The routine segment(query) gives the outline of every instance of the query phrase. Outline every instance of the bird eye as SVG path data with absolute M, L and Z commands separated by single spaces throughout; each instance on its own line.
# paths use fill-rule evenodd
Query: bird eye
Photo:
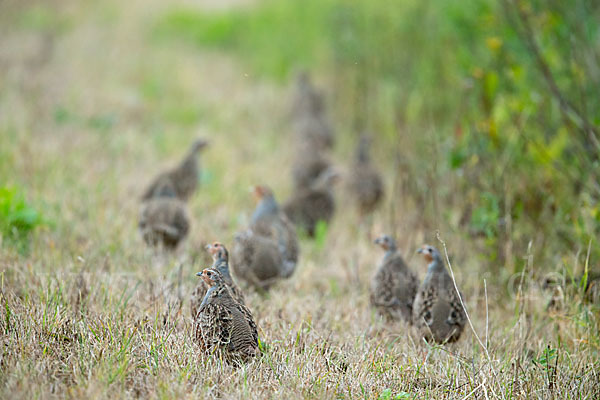
M 211 272 L 207 272 L 207 276 L 211 276 Z

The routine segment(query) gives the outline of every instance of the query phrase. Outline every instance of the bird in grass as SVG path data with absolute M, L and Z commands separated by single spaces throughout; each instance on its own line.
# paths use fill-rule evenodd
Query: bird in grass
M 248 284 L 260 290 L 267 290 L 272 284 L 281 279 L 290 277 L 295 270 L 299 255 L 299 247 L 295 227 L 287 217 L 280 209 L 271 189 L 263 185 L 258 185 L 253 188 L 253 194 L 258 202 L 247 229 L 234 235 L 234 244 L 232 250 L 232 261 L 231 266 L 235 275 Z
M 331 168 L 326 170 L 307 188 L 300 188 L 295 191 L 285 204 L 283 208 L 284 212 L 295 225 L 306 232 L 309 237 L 314 237 L 317 224 L 319 221 L 330 222 L 335 212 L 335 198 L 333 192 L 333 184 L 339 180 L 339 173 Z
M 377 271 L 373 277 L 371 284 L 370 297 L 371 305 L 376 308 L 379 314 L 390 320 L 403 320 L 411 325 L 412 319 L 413 305 L 419 284 L 416 275 L 409 269 L 397 248 L 395 240 L 390 235 L 383 235 L 375 240 L 374 243 L 382 247 L 385 253 Z
M 159 197 L 169 197 L 171 192 L 174 192 L 176 197 L 182 201 L 186 201 L 193 195 L 197 188 L 200 174 L 198 159 L 199 152 L 207 146 L 208 142 L 204 139 L 196 139 L 193 143 L 184 159 L 176 167 L 161 173 L 154 179 L 147 189 L 142 197 L 143 201 Z
M 317 114 L 322 112 L 323 99 L 323 94 L 316 88 L 312 82 L 310 75 L 307 71 L 302 71 L 297 74 L 294 91 L 292 99 L 292 118 L 296 119 L 307 114 Z
M 385 191 L 382 177 L 378 170 L 372 165 L 369 153 L 371 139 L 366 135 L 361 135 L 357 146 L 355 159 L 350 171 L 349 179 L 347 183 L 348 192 L 350 196 L 356 204 L 360 215 L 363 216 L 370 214 L 382 203 Z
M 316 151 L 324 151 L 332 149 L 335 143 L 333 127 L 326 113 L 324 111 L 318 114 L 308 114 L 301 116 L 292 123 L 292 128 L 297 140 L 298 144 L 302 146 L 307 146 Z
M 228 286 L 225 282 L 223 275 L 216 269 L 208 268 L 196 274 L 207 284 L 208 288 L 197 313 L 194 323 L 196 341 L 205 353 L 217 355 L 228 361 L 247 361 L 258 354 L 259 350 L 257 326 L 249 309 L 234 299 Z
M 295 155 L 292 165 L 292 178 L 295 190 L 307 188 L 325 171 L 331 167 L 331 163 L 325 155 L 321 151 L 315 150 L 311 146 L 305 145 L 300 145 Z
M 298 77 L 292 107 L 292 125 L 297 139 L 300 144 L 307 144 L 316 150 L 324 150 L 331 149 L 334 144 L 334 134 L 333 129 L 327 114 L 325 103 L 324 94 L 315 87 L 312 82 L 307 72 L 301 72 Z
M 425 245 L 417 252 L 423 255 L 428 264 L 427 274 L 418 291 L 413 306 L 413 323 L 423 338 L 429 342 L 444 343 L 456 342 L 460 337 L 467 320 L 465 311 L 461 303 L 462 294 L 458 293 L 452 280 L 438 251 L 433 246 Z
M 235 234 L 232 250 L 232 257 L 231 268 L 237 278 L 244 282 L 248 285 L 260 291 L 268 290 L 272 285 L 283 278 L 282 273 L 283 258 L 278 243 L 275 239 L 256 234 L 250 228 Z
M 245 306 L 245 300 L 242 292 L 232 279 L 229 267 L 229 253 L 225 246 L 219 242 L 214 242 L 214 243 L 206 245 L 206 250 L 211 254 L 213 261 L 211 268 L 216 269 L 221 275 L 226 285 L 229 287 L 232 297 L 241 304 Z M 202 279 L 192 293 L 190 301 L 190 307 L 192 318 L 195 319 L 201 303 L 209 287 Z
M 258 185 L 253 188 L 254 195 L 257 200 L 257 206 L 251 218 L 250 224 L 250 228 L 254 233 L 277 241 L 282 260 L 281 276 L 286 278 L 292 275 L 298 262 L 299 254 L 299 248 L 296 230 L 294 225 L 280 208 L 271 189 L 263 185 Z
M 185 203 L 174 197 L 173 191 L 170 197 L 165 197 L 153 198 L 143 203 L 139 218 L 138 227 L 144 241 L 147 245 L 155 247 L 160 246 L 168 250 L 174 250 L 183 239 L 188 235 L 190 227 L 190 220 Z

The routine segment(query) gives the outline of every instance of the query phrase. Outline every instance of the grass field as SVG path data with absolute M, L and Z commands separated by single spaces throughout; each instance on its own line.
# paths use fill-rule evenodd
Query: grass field
M 514 270 L 498 269 L 481 251 L 481 240 L 466 234 L 457 222 L 462 210 L 438 204 L 424 209 L 410 193 L 411 185 L 395 190 L 397 165 L 381 143 L 373 150 L 389 187 L 385 206 L 375 214 L 371 232 L 362 229 L 342 190 L 338 191 L 339 210 L 326 235 L 315 242 L 303 239 L 300 265 L 293 278 L 277 285 L 265 297 L 249 291 L 246 298 L 258 325 L 263 354 L 240 369 L 201 357 L 193 342 L 188 300 L 198 271 L 210 263 L 202 244 L 216 240 L 231 244 L 233 234 L 246 224 L 254 205 L 247 188 L 252 184 L 267 183 L 282 201 L 290 194 L 289 165 L 293 152 L 288 116 L 290 89 L 283 78 L 269 79 L 230 53 L 213 46 L 201 49 L 157 36 L 157 25 L 172 7 L 194 7 L 215 14 L 228 7 L 253 8 L 252 1 L 159 2 L 155 0 L 107 1 L 0 2 L 0 185 L 22 197 L 21 218 L 35 226 L 22 238 L 3 232 L 0 253 L 0 398 L 356 398 L 377 399 L 472 398 L 599 398 L 600 342 L 598 305 L 585 300 L 578 281 L 564 289 L 564 308 L 548 314 L 545 309 L 551 294 L 542 289 L 539 278 L 547 272 L 577 276 L 599 264 L 589 254 L 597 254 L 598 238 L 580 242 L 551 258 L 549 244 L 534 236 L 514 244 Z M 410 266 L 423 278 L 427 265 L 413 253 L 425 241 L 447 251 L 472 322 L 457 344 L 439 347 L 421 343 L 407 326 L 385 324 L 368 305 L 369 280 L 383 254 L 372 243 L 372 234 L 394 232 Z M 212 142 L 202 157 L 202 186 L 189 205 L 194 224 L 189 238 L 175 255 L 158 255 L 144 245 L 136 229 L 140 193 L 158 170 L 176 162 L 198 135 Z M 425 191 L 450 193 L 457 176 L 444 175 L 432 177 L 424 172 Z M 342 129 L 334 158 L 341 167 L 348 166 L 353 137 Z M 317 82 L 327 85 L 327 75 L 316 73 Z M 432 179 L 439 183 L 439 189 L 428 184 Z

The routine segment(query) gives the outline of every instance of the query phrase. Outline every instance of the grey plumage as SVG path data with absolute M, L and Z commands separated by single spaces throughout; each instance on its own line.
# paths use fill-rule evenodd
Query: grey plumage
M 232 268 L 236 276 L 253 286 L 263 289 L 267 289 L 278 279 L 290 277 L 295 270 L 299 256 L 299 247 L 295 227 L 287 217 L 280 209 L 271 190 L 265 186 L 256 186 L 253 191 L 259 201 L 251 219 L 249 228 L 235 235 L 232 251 Z
M 142 196 L 142 200 L 147 200 L 159 197 L 170 196 L 170 193 L 174 193 L 177 198 L 183 201 L 187 201 L 191 197 L 198 187 L 199 173 L 198 153 L 209 143 L 203 139 L 197 139 L 192 145 L 186 156 L 176 167 L 161 173 L 153 180 Z
M 298 143 L 310 145 L 315 150 L 322 150 L 331 149 L 334 144 L 334 134 L 332 126 L 327 115 L 324 96 L 312 83 L 309 74 L 303 71 L 298 77 L 292 106 L 293 130 L 297 139 Z
M 466 322 L 466 315 L 460 300 L 462 294 L 457 293 L 455 286 L 437 250 L 431 246 L 424 245 L 419 251 L 429 263 L 427 274 L 417 293 L 413 307 L 413 323 L 424 339 L 438 343 L 449 343 L 457 341 L 460 337 Z
M 276 282 L 282 278 L 282 271 L 283 261 L 278 244 L 274 239 L 255 234 L 249 229 L 245 231 L 237 233 L 234 237 L 234 244 L 232 250 L 232 262 L 231 267 L 236 277 L 242 280 L 252 287 L 263 290 L 267 290 Z
M 153 246 L 161 245 L 168 249 L 174 249 L 188 234 L 190 227 L 190 221 L 185 204 L 176 198 L 172 197 L 151 198 L 148 202 L 143 203 L 139 218 L 138 227 L 143 239 L 148 245 Z
M 384 194 L 384 187 L 383 180 L 378 170 L 373 166 L 369 155 L 370 139 L 367 135 L 362 135 L 357 146 L 355 159 L 351 169 L 347 186 L 351 199 L 355 202 L 360 214 L 364 215 L 372 213 L 382 202 Z
M 404 320 L 405 322 L 412 323 L 412 318 L 413 304 L 419 283 L 416 276 L 407 266 L 402 256 L 398 250 L 394 239 L 387 235 L 375 239 L 375 243 L 379 245 L 385 250 L 385 254 L 371 282 L 370 299 L 372 306 L 376 308 L 379 314 L 390 320 Z
M 315 182 L 322 173 L 331 167 L 330 161 L 319 151 L 312 148 L 312 146 L 300 145 L 297 152 L 295 152 L 295 157 L 292 164 L 292 177 L 295 189 L 296 190 L 308 188 Z
M 232 361 L 236 360 L 247 361 L 259 353 L 257 327 L 249 309 L 234 299 L 220 272 L 215 269 L 208 268 L 197 274 L 208 284 L 209 288 L 200 306 L 194 322 L 194 336 L 201 349 L 208 354 L 220 353 L 227 360 Z
M 241 304 L 245 306 L 245 299 L 243 293 L 235 283 L 231 275 L 229 267 L 229 254 L 225 246 L 219 242 L 215 242 L 206 246 L 207 251 L 210 253 L 213 259 L 212 269 L 216 269 L 222 276 L 224 282 L 228 287 L 233 298 Z M 190 308 L 192 319 L 195 319 L 200 307 L 202 301 L 209 287 L 204 280 L 201 280 L 192 292 L 190 300 Z
M 316 225 L 319 221 L 330 222 L 335 212 L 335 200 L 332 185 L 337 180 L 338 176 L 337 172 L 332 169 L 328 169 L 321 174 L 317 180 L 312 183 L 310 187 L 297 189 L 288 200 L 283 207 L 284 212 L 294 224 L 305 231 L 310 237 L 314 237 Z
M 250 227 L 251 231 L 257 234 L 276 241 L 282 260 L 281 276 L 286 278 L 292 275 L 295 269 L 299 256 L 299 247 L 296 230 L 294 225 L 280 208 L 271 189 L 265 186 L 257 186 L 254 188 L 255 196 L 260 200 L 251 218 Z

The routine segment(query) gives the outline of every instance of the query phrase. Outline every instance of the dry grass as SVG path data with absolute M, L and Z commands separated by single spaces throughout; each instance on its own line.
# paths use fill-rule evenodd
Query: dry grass
M 600 394 L 598 371 L 598 314 L 596 306 L 585 304 L 576 290 L 567 290 L 565 310 L 551 316 L 544 311 L 546 296 L 535 284 L 536 260 L 524 257 L 525 273 L 513 280 L 515 290 L 505 289 L 483 266 L 465 238 L 448 224 L 438 226 L 452 256 L 454 274 L 465 297 L 473 325 L 485 349 L 468 330 L 456 346 L 434 347 L 419 343 L 404 325 L 387 326 L 369 309 L 367 287 L 381 253 L 358 226 L 351 210 L 343 204 L 322 248 L 308 241 L 302 241 L 302 261 L 294 278 L 275 287 L 265 298 L 250 292 L 247 301 L 257 320 L 264 355 L 238 370 L 213 359 L 202 359 L 192 341 L 187 299 L 197 279 L 193 274 L 208 262 L 200 244 L 217 239 L 229 244 L 235 230 L 244 225 L 253 206 L 246 189 L 255 182 L 268 182 L 282 199 L 290 192 L 286 162 L 292 157 L 286 123 L 286 90 L 258 81 L 222 54 L 198 53 L 149 40 L 145 28 L 160 11 L 163 3 L 137 0 L 121 6 L 109 1 L 84 6 L 76 2 L 57 3 L 55 11 L 42 5 L 22 6 L 15 2 L 2 3 L 0 11 L 0 154 L 10 155 L 11 171 L 2 177 L 26 189 L 29 199 L 40 207 L 51 224 L 35 233 L 29 255 L 20 255 L 6 246 L 0 253 L 1 307 L 0 398 L 94 397 L 233 398 L 597 398 Z M 175 256 L 157 256 L 144 247 L 136 231 L 137 199 L 145 184 L 166 160 L 175 161 L 195 136 L 208 136 L 213 144 L 202 160 L 206 168 L 203 187 L 190 203 L 194 222 L 191 237 Z M 417 245 L 426 240 L 436 245 L 435 232 L 419 227 L 416 209 L 409 199 L 397 198 L 399 242 L 411 266 L 424 276 L 424 264 L 412 256 Z M 390 230 L 389 214 L 377 213 L 372 232 Z M 32 12 L 42 13 L 49 22 L 31 27 Z

